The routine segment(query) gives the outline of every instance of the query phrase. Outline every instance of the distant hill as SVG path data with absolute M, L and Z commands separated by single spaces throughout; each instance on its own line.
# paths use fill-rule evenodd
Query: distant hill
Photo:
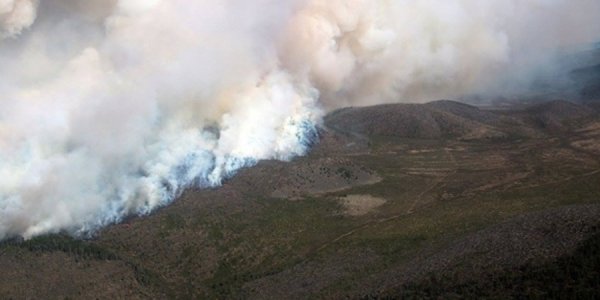
M 584 100 L 588 100 L 600 101 L 600 64 L 595 64 L 597 65 L 588 66 L 571 71 L 570 76 L 577 84 L 580 88 L 579 95 Z
M 583 105 L 561 100 L 542 103 L 511 110 L 487 110 L 450 100 L 442 100 L 423 104 L 389 104 L 367 107 L 345 108 L 331 113 L 325 119 L 326 126 L 339 131 L 370 136 L 382 136 L 406 138 L 434 139 L 439 138 L 455 138 L 464 140 L 498 138 L 504 138 L 508 136 L 534 136 L 542 134 L 547 131 L 566 130 L 570 121 L 588 118 L 596 113 L 593 108 Z
M 548 131 L 562 131 L 569 130 L 570 124 L 579 120 L 584 120 L 596 114 L 596 111 L 591 107 L 562 100 L 556 100 L 533 105 L 520 110 L 515 110 L 510 112 L 511 115 L 521 120 L 529 126 L 537 130 Z
M 439 101 L 426 104 L 390 104 L 358 108 L 347 108 L 336 111 L 327 116 L 325 120 L 326 126 L 342 131 L 374 136 L 390 136 L 406 138 L 421 138 L 425 139 L 442 138 L 499 137 L 503 135 L 487 124 L 486 120 L 494 121 L 500 117 L 472 106 L 452 101 Z

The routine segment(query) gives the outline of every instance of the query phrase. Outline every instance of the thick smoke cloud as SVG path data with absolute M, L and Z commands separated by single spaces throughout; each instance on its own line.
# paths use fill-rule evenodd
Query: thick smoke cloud
M 342 105 L 361 105 L 402 100 L 421 101 L 462 96 L 467 93 L 486 93 L 526 87 L 538 72 L 550 72 L 556 65 L 555 57 L 559 52 L 598 40 L 600 36 L 600 2 L 592 0 L 565 1 L 559 0 L 501 0 L 485 1 L 463 0 L 443 1 L 425 0 L 373 1 L 353 0 L 312 0 L 291 20 L 279 52 L 285 67 L 293 72 L 305 73 L 320 91 L 327 107 L 338 107 Z
M 263 159 L 287 159 L 304 154 L 315 137 L 315 130 L 325 110 L 346 105 L 361 105 L 402 100 L 422 101 L 439 97 L 450 97 L 524 83 L 539 66 L 547 66 L 554 50 L 586 43 L 598 38 L 600 5 L 597 1 L 523 0 L 482 1 L 468 0 L 441 1 L 293 0 L 227 0 L 143 0 L 87 1 L 69 0 L 21 1 L 0 0 L 0 141 L 0 238 L 17 235 L 27 237 L 64 230 L 81 235 L 131 214 L 144 214 L 173 200 L 181 190 L 190 185 L 213 186 L 239 169 Z
M 0 0 L 0 38 L 11 37 L 20 33 L 23 29 L 32 25 L 36 17 L 37 4 L 37 0 Z

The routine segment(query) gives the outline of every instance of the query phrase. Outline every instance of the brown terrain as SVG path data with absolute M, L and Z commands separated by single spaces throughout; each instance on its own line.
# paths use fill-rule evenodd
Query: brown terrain
M 242 171 L 216 189 L 189 189 L 171 205 L 145 217 L 135 217 L 102 230 L 90 239 L 76 239 L 60 234 L 35 238 L 29 241 L 9 240 L 0 245 L 0 298 L 61 299 L 71 298 L 128 299 L 169 298 L 246 298 L 255 299 L 456 297 L 481 294 L 474 288 L 465 293 L 465 287 L 476 286 L 485 278 L 511 280 L 515 269 L 522 276 L 530 276 L 529 268 L 556 266 L 578 253 L 600 232 L 600 116 L 594 107 L 559 100 L 520 108 L 484 109 L 452 101 L 438 101 L 425 104 L 394 104 L 337 110 L 327 116 L 320 132 L 320 140 L 308 155 L 289 162 L 265 161 Z M 443 277 L 446 281 L 430 284 L 432 275 Z M 496 284 L 497 297 L 509 295 Z M 447 290 L 432 291 L 430 286 L 445 286 Z M 459 286 L 461 293 L 446 293 Z M 524 289 L 521 295 L 530 295 L 531 289 Z

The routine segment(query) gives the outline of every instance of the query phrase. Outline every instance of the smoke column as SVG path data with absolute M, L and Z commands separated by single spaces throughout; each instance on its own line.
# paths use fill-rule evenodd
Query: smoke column
M 188 186 L 215 186 L 241 168 L 263 159 L 287 160 L 305 153 L 315 138 L 316 127 L 325 111 L 347 105 L 363 105 L 404 100 L 421 101 L 455 96 L 525 83 L 533 71 L 550 65 L 554 51 L 598 40 L 600 33 L 600 2 L 593 0 L 453 0 L 449 1 L 415 0 L 380 1 L 364 0 L 88 0 L 0 0 L 0 239 L 12 236 L 30 237 L 51 232 L 66 231 L 76 235 L 88 233 L 131 214 L 145 214 L 174 200 Z

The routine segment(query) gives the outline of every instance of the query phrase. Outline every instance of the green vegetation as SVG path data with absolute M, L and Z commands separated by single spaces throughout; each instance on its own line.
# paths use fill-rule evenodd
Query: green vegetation
M 148 297 L 234 299 L 280 294 L 282 299 L 291 294 L 297 298 L 354 298 L 378 290 L 385 281 L 388 293 L 373 292 L 372 296 L 417 298 L 490 297 L 588 297 L 597 277 L 598 235 L 572 255 L 567 253 L 535 254 L 541 260 L 563 254 L 555 263 L 523 265 L 523 261 L 516 259 L 477 269 L 476 259 L 488 261 L 503 255 L 510 258 L 526 251 L 498 252 L 489 249 L 454 257 L 446 252 L 457 242 L 472 238 L 470 244 L 485 245 L 495 241 L 501 244 L 519 244 L 531 236 L 520 239 L 494 235 L 488 231 L 507 222 L 512 225 L 522 215 L 556 209 L 564 219 L 544 227 L 548 218 L 535 219 L 531 226 L 544 225 L 531 240 L 542 239 L 556 233 L 548 242 L 557 244 L 589 236 L 582 232 L 590 226 L 590 218 L 578 225 L 577 236 L 559 230 L 580 221 L 577 215 L 562 214 L 570 205 L 590 205 L 595 208 L 600 202 L 600 150 L 579 148 L 573 143 L 583 139 L 600 139 L 600 128 L 591 138 L 575 131 L 546 132 L 538 128 L 501 127 L 507 134 L 505 138 L 453 139 L 451 135 L 433 139 L 419 137 L 339 135 L 326 137 L 310 155 L 288 163 L 262 162 L 255 168 L 242 171 L 221 188 L 189 191 L 180 200 L 148 217 L 133 219 L 130 223 L 111 227 L 98 235 L 98 239 L 83 241 L 60 235 L 52 235 L 0 246 L 0 252 L 14 261 L 26 261 L 42 252 L 61 251 L 77 258 L 95 259 L 97 264 L 109 259 L 126 264 Z M 362 214 L 350 215 L 341 197 L 362 195 L 384 200 L 384 204 Z M 415 261 L 428 261 L 432 267 L 418 274 L 407 272 Z M 444 265 L 435 263 L 448 260 L 465 267 L 443 275 Z M 290 199 L 279 199 L 273 190 L 301 190 Z M 367 184 L 356 184 L 356 178 L 376 174 Z M 555 290 L 543 289 L 543 284 L 557 285 Z M 435 127 L 424 127 L 427 134 L 434 132 Z M 480 279 L 472 274 L 488 274 Z M 430 269 L 436 276 L 426 276 Z M 379 121 L 369 117 L 365 122 Z
M 343 178 L 348 181 L 354 178 L 355 180 L 356 178 L 356 177 L 353 173 L 353 172 L 344 167 L 340 167 L 336 170 L 336 174 L 341 176 Z
M 314 295 L 330 295 L 345 289 L 369 276 L 377 276 L 392 266 L 408 262 L 423 249 L 442 249 L 451 241 L 524 213 L 564 205 L 597 203 L 600 193 L 596 187 L 600 174 L 588 174 L 590 170 L 574 168 L 569 161 L 540 162 L 538 150 L 525 153 L 515 148 L 523 141 L 466 142 L 414 140 L 395 143 L 389 141 L 373 143 L 374 154 L 353 156 L 353 160 L 360 165 L 376 172 L 384 179 L 380 182 L 295 201 L 266 198 L 244 200 L 254 204 L 252 212 L 205 214 L 197 217 L 202 221 L 210 239 L 217 245 L 220 253 L 217 267 L 205 284 L 210 287 L 210 297 L 238 298 L 245 295 L 246 285 L 266 276 L 273 276 L 307 262 L 328 261 L 342 253 L 357 251 L 372 251 L 377 257 L 368 268 L 341 274 L 324 289 Z M 351 194 L 366 194 L 383 198 L 388 201 L 381 209 L 365 216 L 349 218 L 341 214 L 341 210 L 335 198 Z M 352 177 L 347 168 L 341 166 L 334 169 L 337 175 Z M 401 155 L 389 153 L 389 149 L 399 146 L 405 147 Z M 519 154 L 518 160 L 511 160 L 512 151 Z M 342 260 L 342 264 L 353 265 L 351 261 Z M 545 145 L 551 149 L 559 145 Z M 598 163 L 590 161 L 590 167 Z M 564 180 L 572 177 L 578 180 Z
M 320 245 L 326 243 L 332 234 L 331 230 L 341 234 L 357 225 L 353 222 L 346 222 L 342 217 L 335 218 L 327 217 L 338 213 L 339 208 L 335 202 L 316 198 L 311 198 L 300 201 L 292 201 L 266 198 L 256 200 L 262 206 L 252 215 L 239 215 L 233 216 L 225 221 L 212 220 L 210 216 L 204 216 L 203 220 L 209 224 L 218 222 L 219 226 L 210 225 L 209 235 L 218 245 L 223 254 L 213 275 L 206 283 L 211 289 L 211 296 L 219 298 L 226 297 L 231 297 L 235 298 L 241 295 L 244 283 L 281 272 L 301 262 L 314 250 L 315 245 Z
M 60 234 L 56 234 L 54 235 L 49 235 L 36 237 L 26 241 L 10 243 L 11 245 L 22 249 L 26 249 L 33 252 L 45 252 L 60 251 L 72 255 L 87 259 L 108 260 L 114 260 L 118 258 L 114 253 L 93 243 Z
M 509 268 L 465 281 L 466 274 L 457 274 L 440 276 L 433 274 L 426 279 L 418 283 L 405 284 L 399 289 L 391 293 L 395 298 L 412 299 L 437 299 L 462 298 L 477 299 L 486 298 L 505 299 L 509 298 L 530 299 L 595 299 L 600 297 L 600 233 L 599 232 L 580 245 L 573 254 L 563 256 L 552 262 L 539 265 L 529 264 L 515 268 Z M 381 295 L 371 295 L 364 298 L 386 298 Z

